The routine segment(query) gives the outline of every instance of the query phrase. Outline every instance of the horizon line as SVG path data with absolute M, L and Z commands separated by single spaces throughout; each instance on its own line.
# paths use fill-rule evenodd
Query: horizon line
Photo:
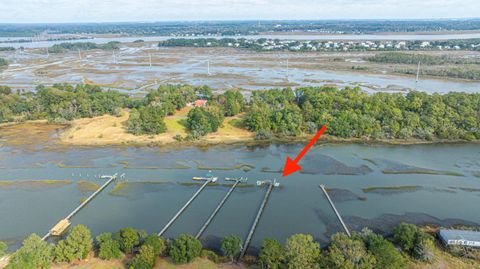
M 56 22 L 52 21 L 50 22 L 46 21 L 40 22 L 41 21 L 29 22 L 0 22 L 1 25 L 40 24 L 112 24 L 116 23 L 121 24 L 123 23 L 128 24 L 132 24 L 139 23 L 137 24 L 168 23 L 198 23 L 205 22 L 203 23 L 212 22 L 282 22 L 291 22 L 312 21 L 316 22 L 329 21 L 444 21 L 451 20 L 449 21 L 462 20 L 480 20 L 480 17 L 443 17 L 439 18 L 433 17 L 427 17 L 425 18 L 342 18 L 320 19 L 226 19 L 206 20 L 202 19 L 180 20 L 136 20 L 124 21 L 120 20 L 102 21 L 82 21 Z

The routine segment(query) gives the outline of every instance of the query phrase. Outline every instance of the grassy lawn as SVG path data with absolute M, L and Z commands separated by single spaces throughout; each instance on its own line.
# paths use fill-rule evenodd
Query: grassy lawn
M 177 265 L 173 263 L 167 259 L 163 258 L 158 258 L 156 264 L 154 268 L 159 269 L 244 269 L 248 268 L 242 265 L 226 264 L 216 264 L 206 259 L 200 258 L 195 259 L 192 263 L 187 264 Z M 129 267 L 124 264 L 124 261 L 118 260 L 106 261 L 96 258 L 91 258 L 87 262 L 80 264 L 75 265 L 63 264 L 56 264 L 51 267 L 53 269 L 65 269 L 69 268 L 82 269 L 126 269 Z

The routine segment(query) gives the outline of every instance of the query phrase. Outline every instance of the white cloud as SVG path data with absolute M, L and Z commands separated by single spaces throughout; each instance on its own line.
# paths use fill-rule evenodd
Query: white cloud
M 478 17 L 480 13 L 480 0 L 425 0 L 421 1 L 413 0 L 301 0 L 161 0 L 16 0 L 0 0 L 0 22 L 77 22 L 100 21 L 152 21 L 175 20 L 217 20 L 240 19 L 323 19 L 346 18 L 443 18 Z

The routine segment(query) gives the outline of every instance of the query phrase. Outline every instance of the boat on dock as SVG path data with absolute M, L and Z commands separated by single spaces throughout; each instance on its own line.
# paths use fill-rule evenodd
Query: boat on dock
M 67 219 L 62 219 L 50 230 L 50 234 L 54 236 L 60 236 L 71 224 L 71 222 Z
M 201 181 L 206 181 L 215 182 L 219 179 L 216 177 L 193 177 L 192 180 Z

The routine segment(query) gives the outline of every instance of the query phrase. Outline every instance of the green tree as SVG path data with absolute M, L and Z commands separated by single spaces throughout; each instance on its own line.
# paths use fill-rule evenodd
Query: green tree
M 418 227 L 412 224 L 402 223 L 400 224 L 394 228 L 393 235 L 394 242 L 404 251 L 411 254 L 416 244 L 417 239 L 419 232 Z
M 320 257 L 320 244 L 313 241 L 313 237 L 311 235 L 301 234 L 296 234 L 291 236 L 286 240 L 285 247 L 286 269 L 295 269 L 299 268 L 310 269 L 319 268 L 318 264 Z
M 71 262 L 77 259 L 85 259 L 93 248 L 93 241 L 90 230 L 83 225 L 79 224 L 74 227 L 65 240 L 59 241 L 54 251 L 55 256 L 55 260 L 58 262 L 66 261 L 67 262 Z
M 29 269 L 46 268 L 50 268 L 53 259 L 52 254 L 52 247 L 49 243 L 45 242 L 39 237 L 35 234 L 32 234 L 23 241 L 22 247 L 17 250 L 12 256 L 9 263 L 6 267 L 6 269 Z
M 157 134 L 162 133 L 166 131 L 166 126 L 164 122 L 165 111 L 162 107 L 156 106 L 143 106 L 138 109 L 132 109 L 132 110 L 127 121 L 127 131 L 136 135 L 147 134 Z
M 434 250 L 435 246 L 434 245 L 433 240 L 427 237 L 423 237 L 419 239 L 417 240 L 419 240 L 415 246 L 413 250 L 413 256 L 417 259 L 424 262 L 431 262 L 433 261 L 435 256 L 434 254 Z
M 98 248 L 98 257 L 104 260 L 116 259 L 121 258 L 122 254 L 120 249 L 120 245 L 117 241 L 112 238 L 112 234 L 110 233 L 102 233 L 96 237 L 97 244 Z
M 221 118 L 218 112 L 213 109 L 206 109 L 202 107 L 197 107 L 191 110 L 190 110 L 187 116 L 187 126 L 190 131 L 193 138 L 197 138 L 205 135 L 209 133 L 217 131 L 223 119 Z
M 230 258 L 233 263 L 235 257 L 240 253 L 242 246 L 242 241 L 238 236 L 232 235 L 230 236 L 226 236 L 222 241 L 221 245 L 221 249 L 223 253 L 225 256 Z
M 243 111 L 244 107 L 244 98 L 240 91 L 236 90 L 227 90 L 226 92 L 218 97 L 218 101 L 219 103 L 223 108 L 223 110 L 225 114 L 225 116 L 233 116 L 238 114 Z
M 0 257 L 3 257 L 5 255 L 8 248 L 8 246 L 5 242 L 1 241 L 0 242 Z
M 152 234 L 147 236 L 144 242 L 144 245 L 148 245 L 152 247 L 156 256 L 161 255 L 162 255 L 165 250 L 166 246 L 165 242 L 162 238 L 155 234 Z
M 262 244 L 258 258 L 258 266 L 263 269 L 279 269 L 283 268 L 285 256 L 284 249 L 278 241 L 274 239 L 267 238 L 263 240 Z
M 190 262 L 201 254 L 202 246 L 199 240 L 190 235 L 183 234 L 178 237 L 172 244 L 169 249 L 169 255 L 175 263 L 181 264 Z
M 137 247 L 140 243 L 140 241 L 138 233 L 135 229 L 128 227 L 129 228 L 124 228 L 119 230 L 115 235 L 115 239 L 119 244 L 120 245 L 120 249 L 125 253 L 131 253 L 133 249 L 133 248 Z
M 364 243 L 360 240 L 353 239 L 349 237 L 343 233 L 338 233 L 332 236 L 330 245 L 324 261 L 327 268 L 361 269 L 371 269 L 376 268 L 375 266 L 376 262 L 375 257 L 370 254 L 366 249 Z
M 132 109 L 129 114 L 129 117 L 127 121 L 127 132 L 131 133 L 135 135 L 139 135 L 142 134 L 142 123 L 140 119 L 140 114 L 137 109 Z
M 365 244 L 368 250 L 375 256 L 376 260 L 376 267 L 384 269 L 400 269 L 405 268 L 406 262 L 402 255 L 399 252 L 392 243 L 385 239 L 382 235 L 374 234 L 373 232 L 369 231 L 364 238 Z
M 131 263 L 131 267 L 135 269 L 151 269 L 155 265 L 156 257 L 153 247 L 149 245 L 142 245 L 140 248 L 139 252 L 134 258 Z

